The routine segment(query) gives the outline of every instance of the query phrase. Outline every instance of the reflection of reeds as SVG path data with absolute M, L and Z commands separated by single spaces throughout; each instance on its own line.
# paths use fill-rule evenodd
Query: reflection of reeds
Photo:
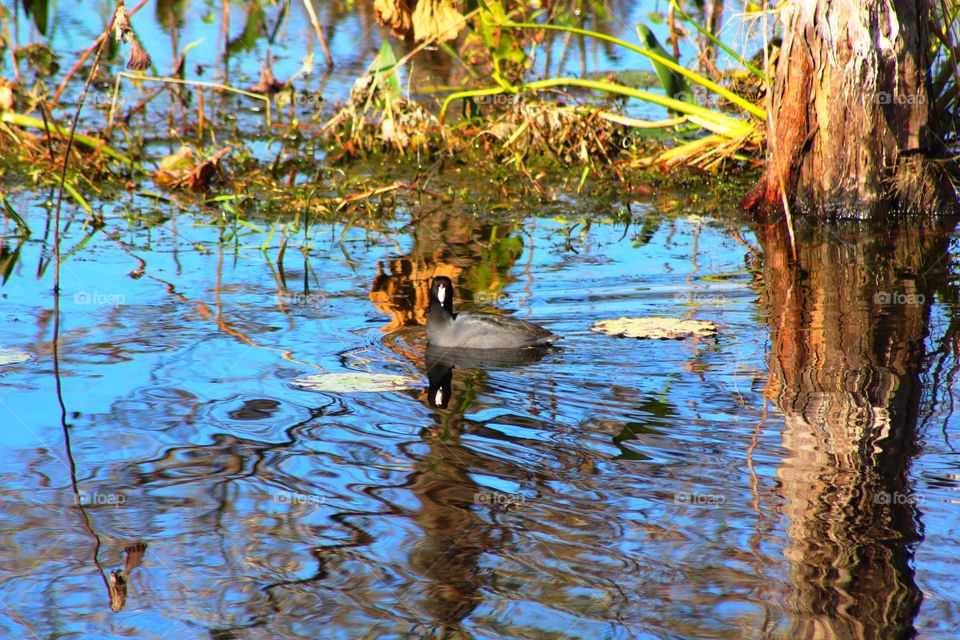
M 477 295 L 494 297 L 507 280 L 507 272 L 515 264 L 523 249 L 523 243 L 510 227 L 478 223 L 473 216 L 441 209 L 420 215 L 413 247 L 401 257 L 377 265 L 377 273 L 368 296 L 377 309 L 392 319 L 382 330 L 388 333 L 405 327 L 425 325 L 430 283 L 435 276 L 449 276 L 469 298 L 471 293 L 475 302 Z

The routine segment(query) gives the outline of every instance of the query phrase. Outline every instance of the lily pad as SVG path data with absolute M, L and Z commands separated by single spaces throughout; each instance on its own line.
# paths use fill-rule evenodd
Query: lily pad
M 31 354 L 13 349 L 0 347 L 0 366 L 10 364 L 16 364 L 30 360 L 33 356 Z
M 618 319 L 598 321 L 591 326 L 591 330 L 613 336 L 646 339 L 682 339 L 694 336 L 701 337 L 716 335 L 717 327 L 715 323 L 708 321 L 681 319 L 662 317 L 630 318 L 622 317 Z
M 391 374 L 362 372 L 352 372 L 348 373 L 334 373 L 314 374 L 298 378 L 293 381 L 294 385 L 304 390 L 324 392 L 343 393 L 373 393 L 397 391 L 421 387 L 422 381 L 411 377 Z

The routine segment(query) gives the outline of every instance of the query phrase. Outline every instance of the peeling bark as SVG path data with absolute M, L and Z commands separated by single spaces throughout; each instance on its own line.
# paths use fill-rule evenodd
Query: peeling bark
M 768 171 L 744 201 L 746 208 L 779 211 L 783 197 L 798 207 L 825 215 L 842 214 L 866 219 L 882 216 L 893 207 L 927 207 L 954 201 L 943 165 L 929 160 L 941 154 L 940 143 L 931 130 L 932 106 L 928 89 L 930 9 L 929 0 L 797 0 L 783 10 L 784 36 L 771 92 L 771 113 L 768 119 Z

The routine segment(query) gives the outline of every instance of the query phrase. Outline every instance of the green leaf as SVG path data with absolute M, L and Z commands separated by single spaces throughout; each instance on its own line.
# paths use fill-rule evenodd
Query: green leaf
M 684 77 L 656 60 L 651 60 L 662 87 L 667 96 L 694 105 L 696 102 L 688 83 Z M 665 51 L 651 30 L 642 23 L 637 23 L 636 29 L 641 42 L 645 48 L 670 61 L 676 63 L 676 60 Z
M 0 246 L 0 275 L 2 275 L 2 285 L 6 283 L 12 273 L 14 267 L 19 260 L 21 251 L 25 241 L 22 239 L 12 251 L 7 245 Z
M 239 37 L 229 42 L 227 50 L 231 53 L 235 53 L 252 50 L 256 45 L 257 40 L 262 36 L 266 18 L 264 11 L 258 2 L 254 2 L 248 9 L 247 18 L 243 31 Z
M 401 97 L 401 86 L 399 76 L 396 70 L 397 62 L 393 49 L 388 41 L 384 40 L 375 60 L 375 69 L 374 73 L 378 76 L 386 76 L 380 82 L 384 89 L 394 96 Z
M 48 0 L 22 0 L 22 5 L 25 13 L 28 17 L 32 17 L 34 23 L 38 31 L 43 35 L 47 35 L 48 21 Z
M 205 39 L 201 38 L 190 43 L 184 47 L 181 51 L 181 55 L 184 55 L 201 44 Z
M 499 63 L 505 59 L 521 65 L 525 64 L 527 56 L 517 41 L 509 31 L 499 28 L 500 25 L 508 20 L 507 16 L 502 6 L 497 2 L 484 4 L 484 10 L 479 15 L 479 33 L 484 43 L 491 52 L 495 67 L 499 70 Z
M 4 194 L 0 193 L 0 206 L 14 222 L 25 237 L 30 235 L 30 229 L 26 222 L 14 208 L 9 203 Z
M 87 213 L 92 215 L 92 209 L 84 197 L 76 189 L 70 181 L 64 181 L 63 185 L 64 188 L 77 204 Z
M 712 33 L 706 30 L 680 8 L 676 0 L 671 0 L 679 16 L 685 21 L 697 29 L 697 31 L 729 55 L 736 61 L 743 66 L 752 74 L 761 80 L 766 81 L 766 76 L 764 72 L 757 67 L 753 65 L 745 58 L 733 50 L 721 41 Z
M 611 43 L 637 53 L 662 64 L 697 85 L 726 99 L 749 113 L 761 122 L 766 120 L 766 113 L 763 108 L 712 81 L 706 77 L 684 68 L 669 59 L 647 49 L 642 48 L 624 40 L 599 32 L 553 24 L 507 22 L 499 26 L 504 28 L 560 31 L 586 36 Z M 691 115 L 731 125 L 735 122 L 718 111 L 710 111 L 693 104 L 687 105 L 682 102 L 642 92 L 631 92 L 604 86 L 603 90 L 628 95 Z M 588 88 L 598 88 L 596 83 L 592 83 L 579 79 L 551 79 L 527 84 L 526 89 L 533 90 L 566 84 L 572 86 L 582 86 Z M 451 100 L 464 97 L 465 92 L 456 92 L 445 99 L 441 112 L 442 114 Z M 473 90 L 472 95 L 490 95 L 503 90 Z
M 522 253 L 523 249 L 523 242 L 521 238 L 517 237 L 503 237 L 492 241 L 489 252 L 485 252 L 489 257 L 490 261 L 499 266 L 506 267 L 515 263 Z

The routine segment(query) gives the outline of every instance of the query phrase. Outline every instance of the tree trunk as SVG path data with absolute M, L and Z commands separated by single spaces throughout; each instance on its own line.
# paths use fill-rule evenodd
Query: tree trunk
M 784 199 L 802 209 L 825 215 L 839 215 L 867 218 L 881 217 L 893 207 L 928 207 L 955 201 L 943 163 L 929 159 L 940 154 L 940 143 L 931 130 L 933 111 L 929 91 L 931 14 L 929 0 L 795 0 L 781 13 L 784 35 L 771 91 L 768 119 L 768 154 L 766 174 L 743 202 L 746 209 L 780 210 Z

